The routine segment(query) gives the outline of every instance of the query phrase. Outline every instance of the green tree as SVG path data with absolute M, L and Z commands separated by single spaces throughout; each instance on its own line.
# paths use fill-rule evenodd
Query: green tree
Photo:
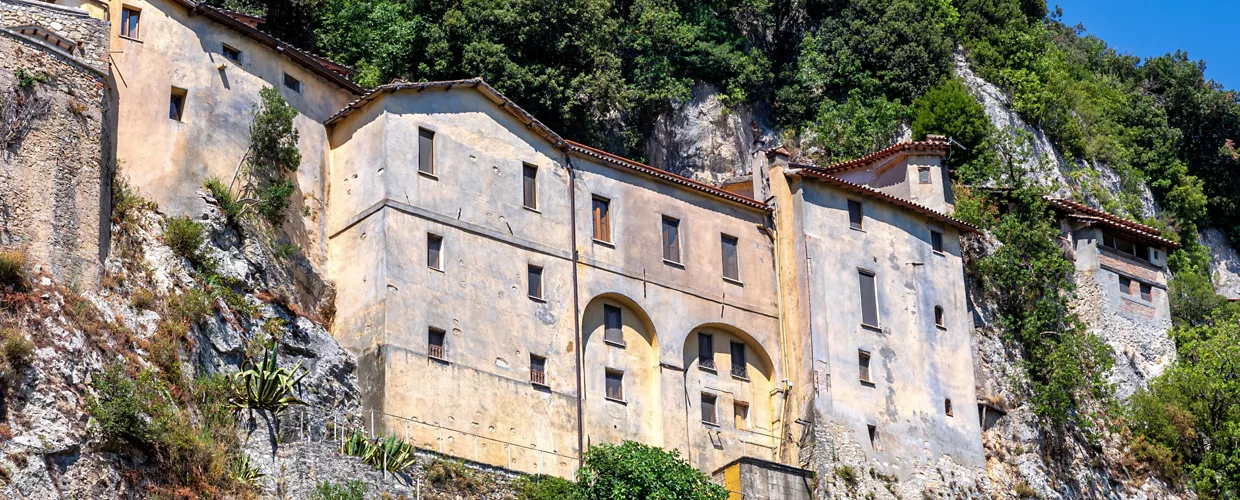
M 927 134 L 940 134 L 948 137 L 958 144 L 949 155 L 948 164 L 963 182 L 971 184 L 994 175 L 989 171 L 995 162 L 991 141 L 993 126 L 986 115 L 983 107 L 959 79 L 948 79 L 919 98 L 913 103 L 912 136 L 918 140 L 924 140 Z
M 299 134 L 293 123 L 298 114 L 297 110 L 287 103 L 273 87 L 266 87 L 259 91 L 260 103 L 256 106 L 250 128 L 250 144 L 237 166 L 232 179 L 227 186 L 214 179 L 207 181 L 206 186 L 215 196 L 232 222 L 255 212 L 275 227 L 284 222 L 291 199 L 296 190 L 292 175 L 299 167 L 301 157 L 298 147 Z
M 577 474 L 580 498 L 591 500 L 647 499 L 652 500 L 724 500 L 728 494 L 724 488 L 710 482 L 709 478 L 683 461 L 676 450 L 670 452 L 654 447 L 630 441 L 617 445 L 605 444 L 591 447 L 584 456 L 582 465 Z

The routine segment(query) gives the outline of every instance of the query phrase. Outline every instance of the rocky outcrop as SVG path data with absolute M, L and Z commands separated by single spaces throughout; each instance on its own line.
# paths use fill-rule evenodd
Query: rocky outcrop
M 1230 299 L 1240 299 L 1240 256 L 1231 246 L 1229 240 L 1224 232 L 1216 228 L 1206 228 L 1200 232 L 1200 243 L 1209 248 L 1211 256 L 1211 269 L 1213 281 L 1216 292 Z
M 720 92 L 712 85 L 700 83 L 694 85 L 690 99 L 683 102 L 671 102 L 668 111 L 658 117 L 647 139 L 646 153 L 652 166 L 708 184 L 715 185 L 723 181 L 750 173 L 750 166 L 757 151 L 773 138 L 773 132 L 761 126 L 764 119 L 749 105 L 727 107 L 720 98 Z

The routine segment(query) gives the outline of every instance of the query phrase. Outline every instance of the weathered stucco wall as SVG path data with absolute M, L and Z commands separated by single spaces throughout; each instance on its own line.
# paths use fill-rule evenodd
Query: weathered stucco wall
M 815 400 L 815 433 L 826 440 L 835 434 L 818 432 L 822 426 L 837 425 L 847 430 L 851 440 L 863 448 L 870 464 L 882 473 L 908 479 L 919 465 L 936 463 L 946 458 L 973 468 L 983 465 L 970 350 L 971 317 L 967 313 L 958 231 L 870 197 L 859 197 L 811 180 L 792 183 L 802 201 L 797 214 L 803 233 L 808 272 L 801 276 L 812 338 Z M 858 270 L 875 273 L 879 323 L 875 329 L 862 325 Z M 832 450 L 841 443 L 819 443 L 814 457 L 820 474 L 831 472 Z M 850 229 L 847 208 L 849 198 L 863 203 L 865 217 L 863 230 Z M 870 353 L 870 384 L 859 381 L 859 350 Z M 944 233 L 945 253 L 931 251 L 930 229 Z M 934 306 L 944 308 L 944 326 L 935 326 Z M 953 416 L 945 415 L 945 399 L 952 400 Z M 874 445 L 870 443 L 868 425 L 875 428 Z
M 248 146 L 249 128 L 261 88 L 274 86 L 299 113 L 294 122 L 298 130 L 302 162 L 296 174 L 296 187 L 283 235 L 302 249 L 315 265 L 322 266 L 325 256 L 323 207 L 326 196 L 326 134 L 321 123 L 356 97 L 349 92 L 311 73 L 288 58 L 174 2 L 162 0 L 136 0 L 125 5 L 141 9 L 139 39 L 115 36 L 112 71 L 120 101 L 119 122 L 124 133 L 119 137 L 118 152 L 122 172 L 166 213 L 197 215 L 206 207 L 198 193 L 204 181 L 214 176 L 228 183 Z M 182 120 L 169 119 L 169 103 L 173 87 L 186 91 Z M 303 90 L 300 94 L 282 85 L 285 72 L 302 82 Z M 223 43 L 242 51 L 240 64 L 221 55 Z M 120 6 L 112 8 L 113 31 L 119 30 Z
M 111 135 L 107 130 L 108 96 L 105 76 L 88 63 L 5 30 L 0 37 L 0 112 L 0 249 L 15 248 L 27 254 L 29 266 L 41 266 L 62 283 L 72 283 L 87 289 L 98 287 L 100 263 L 108 245 L 108 210 L 110 203 Z M 36 80 L 23 85 L 18 76 L 19 71 Z M 10 4 L 0 4 L 0 13 L 8 13 Z
M 104 21 L 91 17 L 90 11 L 75 5 L 68 6 L 56 5 L 34 0 L 0 0 L 0 27 L 11 28 L 34 25 L 48 29 L 56 34 L 81 43 L 81 53 L 71 54 L 80 58 L 84 63 L 101 71 L 108 71 L 108 33 L 109 25 Z
M 901 153 L 872 165 L 836 173 L 837 177 L 852 182 L 865 185 L 894 196 L 918 203 L 942 213 L 951 213 L 953 201 L 950 195 L 950 181 L 944 169 L 941 157 L 936 154 L 907 154 Z M 925 183 L 920 182 L 920 168 L 928 169 L 930 182 Z

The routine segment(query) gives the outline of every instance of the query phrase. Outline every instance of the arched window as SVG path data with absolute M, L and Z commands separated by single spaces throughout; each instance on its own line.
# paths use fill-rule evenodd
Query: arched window
M 936 326 L 941 327 L 945 327 L 944 320 L 944 312 L 942 306 L 935 306 L 934 311 L 935 322 Z
M 953 410 L 952 403 L 950 399 L 945 399 L 944 402 L 945 415 L 950 417 L 953 416 Z

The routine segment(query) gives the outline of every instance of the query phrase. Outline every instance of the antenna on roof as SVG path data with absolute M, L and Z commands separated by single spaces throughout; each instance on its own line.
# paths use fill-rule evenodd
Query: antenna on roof
M 968 148 L 961 144 L 953 138 L 948 136 L 947 141 L 948 143 L 956 146 L 962 149 L 967 151 L 969 149 Z

